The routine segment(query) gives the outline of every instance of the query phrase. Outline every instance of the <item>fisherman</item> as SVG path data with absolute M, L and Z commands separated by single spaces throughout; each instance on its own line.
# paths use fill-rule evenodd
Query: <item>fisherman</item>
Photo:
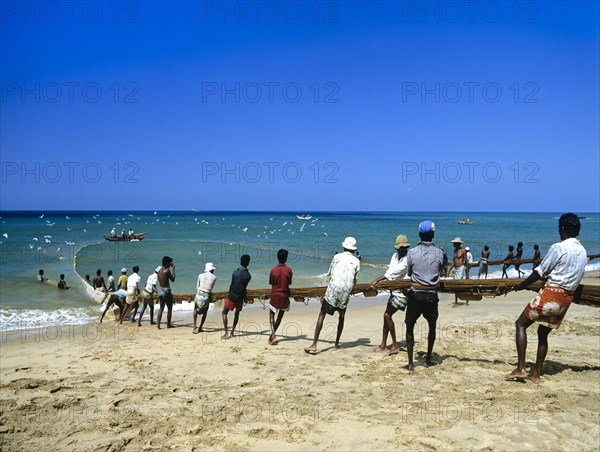
M 127 270 L 126 268 L 122 268 L 120 277 L 119 277 L 117 285 L 119 290 L 127 290 L 127 281 L 128 279 L 127 274 Z
M 107 274 L 108 276 L 107 280 L 108 292 L 114 292 L 115 290 L 115 278 L 114 278 L 112 270 L 108 270 Z
M 539 265 L 541 260 L 541 253 L 539 249 L 539 245 L 538 244 L 534 244 L 534 250 L 533 261 L 532 270 L 536 269 Z
M 466 272 L 466 279 L 469 279 L 469 274 L 470 268 L 468 264 L 471 264 L 469 263 L 473 262 L 473 257 L 469 247 L 465 247 L 466 257 L 466 266 L 465 264 Z
M 240 267 L 233 272 L 227 300 L 224 305 L 222 312 L 222 317 L 224 328 L 224 334 L 221 339 L 229 339 L 234 337 L 234 331 L 237 325 L 239 318 L 239 314 L 243 308 L 243 305 L 246 301 L 246 288 L 251 279 L 251 276 L 248 270 L 248 266 L 250 262 L 250 255 L 242 255 L 240 259 Z M 228 333 L 228 313 L 233 310 L 235 310 L 234 318 L 231 333 Z
M 198 275 L 196 287 L 196 295 L 194 301 L 195 302 L 193 316 L 194 325 L 193 334 L 198 334 L 199 332 L 203 332 L 203 327 L 207 314 L 209 306 L 212 301 L 212 292 L 217 278 L 214 274 L 215 268 L 212 262 L 207 262 L 205 265 L 204 272 Z M 197 318 L 199 314 L 202 316 L 199 328 L 196 328 L 197 322 Z
M 506 378 L 510 379 L 528 379 L 535 383 L 539 383 L 543 365 L 548 349 L 547 337 L 553 329 L 558 329 L 571 303 L 574 299 L 575 292 L 582 280 L 587 262 L 587 254 L 585 249 L 576 238 L 580 231 L 580 221 L 576 214 L 567 213 L 560 216 L 558 223 L 561 242 L 553 244 L 539 266 L 523 281 L 515 286 L 514 290 L 523 290 L 541 278 L 546 280 L 545 286 L 539 291 L 537 296 L 527 305 L 516 322 L 516 343 L 518 358 L 517 368 Z M 538 345 L 535 365 L 528 375 L 526 371 L 526 356 L 527 338 L 526 329 L 535 322 L 538 322 Z
M 421 314 L 427 321 L 429 326 L 427 351 L 425 363 L 425 368 L 432 365 L 431 357 L 436 335 L 436 323 L 439 315 L 438 308 L 439 300 L 436 287 L 439 283 L 443 268 L 443 251 L 434 245 L 433 241 L 435 230 L 435 224 L 428 220 L 420 223 L 419 228 L 419 235 L 421 242 L 407 253 L 407 273 L 412 282 L 426 287 L 411 287 L 408 297 L 405 322 L 406 322 L 406 337 L 408 360 L 406 368 L 410 374 L 414 372 L 413 356 L 414 342 L 414 327 Z
M 92 282 L 90 278 L 90 275 L 85 275 L 85 282 L 91 286 L 92 286 Z
M 325 295 L 321 303 L 321 308 L 315 329 L 313 344 L 303 350 L 307 353 L 312 354 L 317 354 L 317 344 L 326 314 L 332 315 L 337 311 L 339 315 L 336 339 L 334 349 L 336 350 L 340 349 L 339 341 L 343 330 L 345 318 L 346 310 L 351 292 L 360 271 L 360 262 L 354 254 L 357 248 L 355 238 L 351 237 L 346 237 L 342 244 L 343 252 L 335 255 L 332 260 L 327 276 L 328 284 Z
M 101 324 L 106 313 L 110 307 L 114 304 L 119 308 L 119 314 L 118 318 L 121 318 L 126 297 L 127 297 L 127 291 L 120 289 L 109 297 L 105 308 L 102 314 L 100 320 Z
M 44 270 L 42 269 L 40 269 L 38 273 L 37 280 L 39 282 L 44 282 L 48 281 L 48 278 L 44 276 Z
M 507 269 L 513 264 L 507 261 L 511 261 L 514 259 L 514 255 L 513 250 L 514 252 L 514 247 L 511 245 L 509 245 L 508 250 L 509 251 L 507 255 L 504 260 L 505 261 L 502 270 L 502 278 L 508 278 Z
M 103 292 L 107 292 L 107 288 L 104 279 L 101 275 L 101 269 L 97 269 L 96 273 L 96 277 L 94 278 L 92 286 L 95 290 L 99 290 Z
M 460 237 L 457 237 L 450 242 L 454 245 L 454 256 L 452 261 L 452 265 L 447 276 L 453 275 L 452 276 L 454 280 L 464 279 L 466 274 L 465 270 L 467 261 L 467 254 L 465 249 L 461 248 L 461 245 L 464 243 Z M 455 292 L 455 302 L 454 306 L 458 306 L 458 296 Z M 465 303 L 468 304 L 468 301 Z
M 158 273 L 162 267 L 158 266 L 153 273 L 148 276 L 146 284 L 142 293 L 142 297 L 143 305 L 142 310 L 138 318 L 138 326 L 141 326 L 141 321 L 147 306 L 150 310 L 150 324 L 153 325 L 155 324 L 153 315 L 154 313 L 154 304 L 153 297 L 155 293 L 158 294 L 156 287 L 158 282 Z
M 170 282 L 175 282 L 175 265 L 172 258 L 168 256 L 164 256 L 162 260 L 162 266 L 157 275 L 160 288 L 158 292 L 159 297 L 160 307 L 157 318 L 157 328 L 161 329 L 160 325 L 165 304 L 167 308 L 167 328 L 174 328 L 171 321 L 172 317 L 173 298 L 170 286 Z
M 113 228 L 112 228 L 110 233 L 112 238 L 115 238 L 116 236 L 116 231 L 114 226 Z
M 139 271 L 139 266 L 134 266 L 132 270 L 132 274 L 127 278 L 127 290 L 126 305 L 122 311 L 120 319 L 120 323 L 121 325 L 123 320 L 131 311 L 132 315 L 132 322 L 135 322 L 135 317 L 137 313 L 137 309 L 139 305 L 138 296 L 141 292 L 139 283 L 140 285 L 141 278 L 138 273 Z
M 68 287 L 65 280 L 65 276 L 64 274 L 60 274 L 60 279 L 57 286 L 58 286 L 58 289 L 65 290 L 71 289 Z
M 122 229 L 120 236 L 122 238 L 126 238 L 126 235 L 124 229 Z
M 271 291 L 269 305 L 269 320 L 271 331 L 268 341 L 269 345 L 277 345 L 276 332 L 281 323 L 284 313 L 289 311 L 290 307 L 290 285 L 292 284 L 293 272 L 291 268 L 286 265 L 288 255 L 288 251 L 284 249 L 280 249 L 277 253 L 278 264 L 270 270 L 269 282 L 271 286 Z M 277 314 L 277 319 L 274 318 Z
M 405 311 L 407 303 L 407 297 L 400 291 L 390 291 L 390 296 L 384 314 L 382 342 L 374 351 L 386 351 L 386 346 L 388 331 L 392 339 L 392 345 L 387 355 L 397 354 L 399 350 L 396 338 L 396 334 L 395 325 L 392 317 L 398 310 Z M 407 239 L 406 235 L 398 235 L 394 247 L 396 251 L 392 256 L 387 270 L 385 274 L 375 279 L 371 284 L 373 287 L 383 280 L 395 280 L 404 278 L 407 274 L 408 269 L 406 256 L 410 245 Z
M 489 248 L 487 243 L 481 253 L 481 259 L 479 265 L 479 267 L 478 280 L 484 272 L 485 275 L 485 279 L 487 279 L 488 273 L 488 262 L 490 254 Z
M 523 251 L 523 242 L 518 242 L 517 246 L 515 259 L 518 260 L 522 259 Z M 524 272 L 520 270 L 520 265 L 522 264 L 515 264 L 515 269 L 517 270 L 519 279 L 521 276 L 521 274 L 525 274 Z

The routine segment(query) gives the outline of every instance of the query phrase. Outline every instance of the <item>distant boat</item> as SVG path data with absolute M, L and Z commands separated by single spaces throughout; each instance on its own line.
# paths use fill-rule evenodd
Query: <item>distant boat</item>
M 144 232 L 146 233 L 134 234 L 132 235 L 134 236 L 115 236 L 117 237 L 104 236 L 105 240 L 110 241 L 139 241 L 143 240 L 148 233 Z
M 588 217 L 586 216 L 578 216 L 579 219 L 588 219 Z
M 464 218 L 459 220 L 459 224 L 471 225 L 475 223 L 476 222 L 468 218 Z
M 312 216 L 310 215 L 296 215 L 297 219 L 302 220 L 308 220 L 312 219 Z

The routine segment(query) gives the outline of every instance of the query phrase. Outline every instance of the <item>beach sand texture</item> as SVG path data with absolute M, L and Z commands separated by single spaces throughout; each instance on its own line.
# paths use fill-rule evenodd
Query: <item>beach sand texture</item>
M 177 328 L 159 331 L 145 319 L 142 328 L 128 322 L 119 328 L 113 323 L 2 333 L 0 447 L 5 451 L 96 450 L 425 450 L 597 450 L 600 443 L 600 309 L 572 304 L 560 329 L 551 334 L 542 383 L 504 381 L 504 377 L 515 368 L 514 322 L 533 293 L 526 291 L 453 307 L 453 295 L 441 295 L 439 321 L 432 368 L 423 367 L 428 328 L 421 317 L 415 332 L 416 373 L 409 375 L 401 368 L 406 364 L 403 313 L 394 315 L 401 351 L 393 356 L 372 352 L 381 340 L 382 316 L 387 296 L 381 295 L 375 300 L 351 299 L 340 351 L 332 351 L 338 317 L 327 317 L 316 357 L 302 351 L 311 342 L 318 313 L 318 302 L 294 303 L 278 331 L 279 346 L 268 346 L 268 310 L 246 308 L 240 315 L 241 336 L 224 342 L 219 309 L 210 310 L 205 334 L 192 335 L 191 314 L 176 319 Z M 528 329 L 528 368 L 536 358 L 536 325 Z M 597 275 L 586 278 L 585 283 L 598 282 Z

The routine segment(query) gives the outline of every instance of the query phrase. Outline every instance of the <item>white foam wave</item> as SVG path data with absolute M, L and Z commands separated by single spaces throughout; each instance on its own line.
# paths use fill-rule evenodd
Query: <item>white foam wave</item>
M 0 309 L 0 330 L 7 331 L 26 328 L 34 328 L 57 325 L 57 326 L 66 325 L 78 325 L 87 323 L 97 319 L 97 316 L 90 316 L 94 312 L 84 308 L 72 308 L 68 309 L 61 309 L 49 311 L 35 309 L 35 310 Z

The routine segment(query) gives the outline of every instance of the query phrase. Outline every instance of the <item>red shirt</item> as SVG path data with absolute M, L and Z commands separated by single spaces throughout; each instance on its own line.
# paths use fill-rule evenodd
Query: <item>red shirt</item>
M 269 282 L 272 286 L 270 304 L 277 309 L 286 309 L 289 305 L 289 297 L 290 291 L 289 287 L 292 283 L 292 279 L 293 273 L 291 269 L 284 264 L 279 263 L 279 264 L 272 268 L 270 274 Z

